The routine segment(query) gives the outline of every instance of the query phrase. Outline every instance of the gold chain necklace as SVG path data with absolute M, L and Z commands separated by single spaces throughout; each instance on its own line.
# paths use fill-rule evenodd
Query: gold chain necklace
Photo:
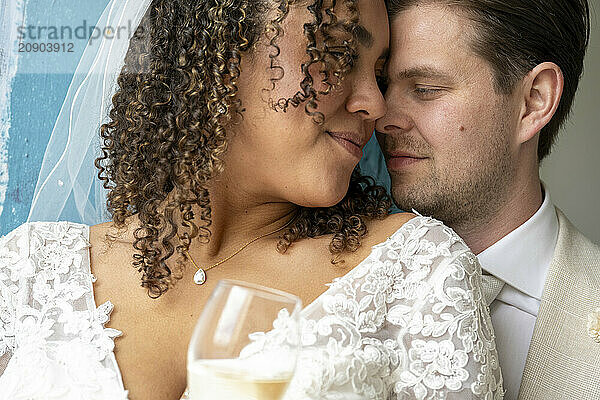
M 197 270 L 195 274 L 193 279 L 196 284 L 201 285 L 205 283 L 206 279 L 206 271 L 207 271 L 218 266 L 232 258 L 238 254 L 251 244 L 255 242 L 260 239 L 278 232 L 282 230 L 291 224 L 295 219 L 294 217 L 281 227 L 275 230 L 261 235 L 247 242 L 235 252 L 223 259 L 212 265 L 205 268 L 199 267 L 195 262 L 187 250 L 183 251 L 186 257 L 194 266 Z

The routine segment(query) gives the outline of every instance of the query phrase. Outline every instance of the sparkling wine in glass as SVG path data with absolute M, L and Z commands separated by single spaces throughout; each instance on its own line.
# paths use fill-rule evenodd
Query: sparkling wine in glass
M 189 400 L 223 399 L 232 400 L 281 400 L 293 376 L 300 347 L 300 330 L 299 315 L 302 303 L 298 297 L 281 291 L 243 282 L 228 280 L 218 281 L 195 327 L 188 349 L 187 370 Z

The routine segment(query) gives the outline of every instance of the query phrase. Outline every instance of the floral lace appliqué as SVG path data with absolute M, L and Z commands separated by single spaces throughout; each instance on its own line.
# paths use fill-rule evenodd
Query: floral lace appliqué
M 4 364 L 0 361 L 0 399 L 39 399 L 58 398 L 62 400 L 79 399 L 127 399 L 113 353 L 114 345 L 113 339 L 122 334 L 118 330 L 103 327 L 108 322 L 113 306 L 109 301 L 95 308 L 89 259 L 86 225 L 63 222 L 52 223 L 27 223 L 0 239 L 0 360 L 8 360 Z
M 489 312 L 481 293 L 481 271 L 478 261 L 461 239 L 450 229 L 435 219 L 417 216 L 404 225 L 385 242 L 373 247 L 370 256 L 346 275 L 334 280 L 327 291 L 302 312 L 303 328 L 301 339 L 303 347 L 286 400 L 315 399 L 372 399 L 376 400 L 409 399 L 503 399 L 502 380 Z

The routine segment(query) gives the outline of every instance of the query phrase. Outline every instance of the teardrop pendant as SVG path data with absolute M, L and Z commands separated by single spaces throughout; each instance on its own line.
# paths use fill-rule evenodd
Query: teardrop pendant
M 201 285 L 205 283 L 206 279 L 206 275 L 204 270 L 200 268 L 201 269 L 198 269 L 193 278 L 195 283 L 199 285 Z

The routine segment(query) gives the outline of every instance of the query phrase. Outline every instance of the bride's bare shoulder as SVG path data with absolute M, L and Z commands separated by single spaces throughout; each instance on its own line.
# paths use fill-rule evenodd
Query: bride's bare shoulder
M 141 225 L 137 215 L 134 215 L 128 218 L 128 219 L 123 227 L 117 227 L 115 223 L 111 221 L 94 225 L 89 227 L 90 237 L 90 242 L 94 247 L 94 245 L 118 243 L 126 243 L 130 245 L 134 243 L 135 239 L 134 234 L 135 230 Z
M 106 290 L 119 286 L 129 287 L 130 288 L 139 286 L 139 274 L 132 264 L 134 251 L 133 244 L 135 239 L 134 232 L 139 223 L 138 218 L 132 218 L 123 228 L 119 228 L 111 221 L 91 226 L 89 230 L 90 254 L 90 268 L 98 280 L 94 290 L 101 293 Z M 102 284 L 102 282 L 110 282 L 110 285 Z

